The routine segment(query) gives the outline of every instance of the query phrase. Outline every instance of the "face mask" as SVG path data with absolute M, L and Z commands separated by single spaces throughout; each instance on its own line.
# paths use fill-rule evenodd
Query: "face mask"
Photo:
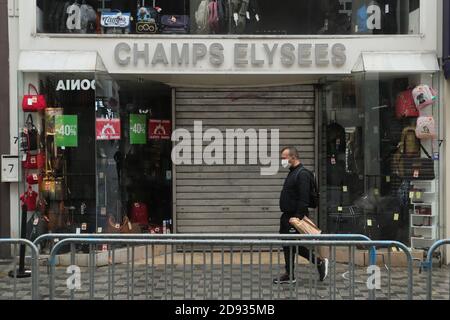
M 281 163 L 282 167 L 286 169 L 290 167 L 289 160 L 287 159 L 282 159 Z

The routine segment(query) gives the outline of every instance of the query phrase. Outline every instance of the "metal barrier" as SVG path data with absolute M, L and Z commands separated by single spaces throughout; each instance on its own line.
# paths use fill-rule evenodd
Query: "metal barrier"
M 424 261 L 424 266 L 428 273 L 427 276 L 427 300 L 431 300 L 433 299 L 432 294 L 433 282 L 433 278 L 432 274 L 433 270 L 433 257 L 436 250 L 443 246 L 448 245 L 450 245 L 450 239 L 445 239 L 447 240 L 441 240 L 434 243 L 430 248 L 427 253 L 427 258 L 425 262 Z M 450 278 L 449 280 L 449 301 L 450 299 Z
M 183 239 L 186 235 L 166 235 L 158 239 L 146 237 L 142 239 L 122 238 L 67 238 L 56 243 L 50 255 L 49 299 L 56 299 L 56 281 L 62 281 L 63 285 L 78 283 L 81 287 L 81 274 L 69 276 L 76 282 L 71 282 L 64 276 L 57 279 L 56 268 L 56 255 L 63 246 L 70 246 L 70 263 L 75 264 L 75 244 L 84 244 L 89 246 L 88 272 L 88 291 L 72 285 L 59 292 L 74 300 L 76 292 L 89 295 L 82 298 L 127 299 L 232 299 L 300 299 L 304 295 L 309 299 L 317 299 L 327 293 L 329 299 L 335 300 L 338 294 L 336 274 L 336 247 L 348 248 L 348 262 L 349 284 L 345 299 L 355 299 L 355 247 L 368 248 L 375 257 L 375 247 L 387 248 L 389 265 L 391 251 L 394 247 L 402 250 L 407 259 L 408 284 L 405 294 L 407 299 L 413 299 L 413 270 L 411 253 L 404 244 L 393 241 L 336 240 L 319 239 L 313 235 L 311 239 L 285 240 L 287 238 L 299 238 L 299 236 L 277 235 L 278 240 L 273 240 L 274 235 L 239 235 L 250 239 L 233 239 L 233 235 L 207 235 L 191 235 L 192 239 Z M 317 278 L 313 276 L 319 259 L 309 254 L 309 264 L 304 267 L 306 273 L 297 272 L 303 265 L 299 263 L 298 255 L 292 254 L 302 248 L 307 248 L 313 253 L 317 253 L 320 247 L 328 247 L 330 254 L 330 273 L 328 281 L 319 285 Z M 273 276 L 282 274 L 280 254 L 282 247 L 289 251 L 291 259 L 288 263 L 290 270 L 296 268 L 297 273 L 291 273 L 289 281 L 300 280 L 288 285 L 272 284 Z M 95 253 L 97 245 L 108 245 L 107 281 L 103 281 L 101 286 L 96 279 L 96 257 Z M 116 250 L 118 246 L 126 247 L 127 262 L 124 269 L 116 266 L 115 259 Z M 145 259 L 140 264 L 134 261 L 135 246 L 145 246 Z M 391 299 L 391 274 L 389 268 L 387 298 Z M 376 287 L 367 288 L 371 300 L 376 298 Z M 155 245 L 164 248 L 161 256 L 155 256 Z M 244 261 L 244 249 L 247 253 L 248 261 Z M 96 284 L 101 288 L 100 293 L 95 290 Z M 151 258 L 149 261 L 149 247 L 151 251 Z M 298 286 L 301 280 L 303 287 Z M 371 263 L 377 263 L 375 258 Z M 222 237 L 231 239 L 217 239 Z
M 12 297 L 15 301 L 18 297 L 17 294 L 18 290 L 18 286 L 17 279 L 23 278 L 27 278 L 27 273 L 24 267 L 24 263 L 25 253 L 24 251 L 21 258 L 19 270 L 17 268 L 17 246 L 25 247 L 22 250 L 27 246 L 31 251 L 31 268 L 30 272 L 31 278 L 31 299 L 35 300 L 39 299 L 39 266 L 38 262 L 39 252 L 37 247 L 33 243 L 28 240 L 24 239 L 0 239 L 0 245 L 13 245 L 13 250 L 12 254 L 13 258 L 13 270 L 9 272 L 9 276 L 13 282 L 12 287 L 7 286 L 4 290 L 12 290 Z

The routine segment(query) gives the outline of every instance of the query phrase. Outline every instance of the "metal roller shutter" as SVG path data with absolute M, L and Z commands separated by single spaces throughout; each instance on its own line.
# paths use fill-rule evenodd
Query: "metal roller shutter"
M 279 206 L 279 196 L 287 171 L 281 171 L 275 176 L 261 176 L 260 166 L 248 165 L 180 165 L 175 168 L 175 205 L 177 233 L 278 233 L 280 215 Z M 313 171 L 315 167 L 316 142 L 315 123 L 315 92 L 312 84 L 299 86 L 241 89 L 206 89 L 184 88 L 175 89 L 175 127 L 189 130 L 193 136 L 193 121 L 203 121 L 203 131 L 212 128 L 220 129 L 225 136 L 225 129 L 280 129 L 280 147 L 293 145 L 299 148 L 303 163 Z M 209 142 L 202 142 L 205 147 Z

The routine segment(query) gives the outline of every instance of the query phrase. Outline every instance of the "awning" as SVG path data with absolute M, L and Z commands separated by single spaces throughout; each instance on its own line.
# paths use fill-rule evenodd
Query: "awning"
M 361 54 L 352 70 L 353 73 L 361 72 L 372 73 L 433 73 L 440 70 L 436 53 L 432 52 L 415 52 L 400 51 L 396 52 L 363 52 Z
M 97 52 L 87 51 L 24 51 L 20 53 L 19 64 L 19 70 L 25 72 L 62 72 L 79 73 L 102 72 L 107 72 L 107 71 L 100 57 Z

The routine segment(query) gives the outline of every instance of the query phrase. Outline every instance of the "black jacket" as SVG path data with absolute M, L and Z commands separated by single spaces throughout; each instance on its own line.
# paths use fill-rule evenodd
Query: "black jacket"
M 307 170 L 303 170 L 303 164 L 291 169 L 285 181 L 280 197 L 280 209 L 282 213 L 303 217 L 308 215 L 308 210 L 310 199 L 310 181 L 311 177 Z

